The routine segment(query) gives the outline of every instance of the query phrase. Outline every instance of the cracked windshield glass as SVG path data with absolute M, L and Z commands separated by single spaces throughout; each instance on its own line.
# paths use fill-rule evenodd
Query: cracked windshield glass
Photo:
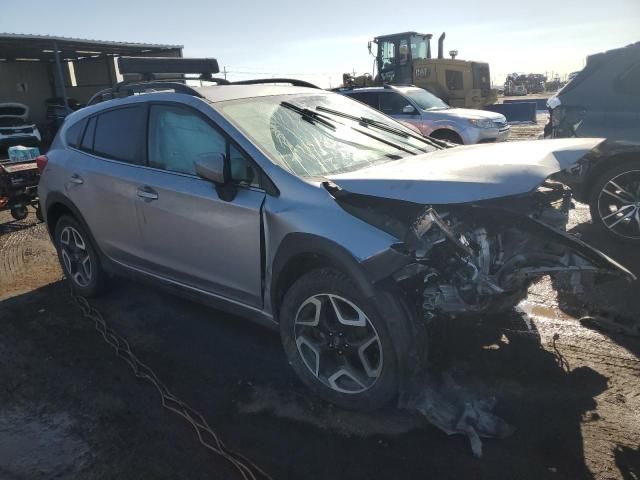
M 415 137 L 416 134 L 389 118 L 361 104 L 336 95 L 320 94 L 285 95 L 262 97 L 223 102 L 217 105 L 224 115 L 236 125 L 260 147 L 273 162 L 300 176 L 321 176 L 352 171 L 412 155 L 433 151 L 434 147 L 427 142 Z M 381 123 L 398 132 L 387 131 L 383 126 L 373 128 L 364 123 L 349 119 L 339 113 Z

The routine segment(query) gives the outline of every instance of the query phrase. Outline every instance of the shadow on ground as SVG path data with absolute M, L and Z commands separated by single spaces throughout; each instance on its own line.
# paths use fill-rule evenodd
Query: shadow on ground
M 583 326 L 595 329 L 608 336 L 616 343 L 623 347 L 640 359 L 640 302 L 638 296 L 640 289 L 640 281 L 630 282 L 616 278 L 612 278 L 589 289 L 585 295 L 576 296 L 558 289 L 558 297 L 559 307 L 564 311 L 575 317 L 580 317 L 595 312 L 602 312 L 611 321 L 600 326 L 596 323 L 584 321 Z M 581 239 L 592 246 L 600 250 L 625 267 L 640 278 L 640 247 L 613 239 L 597 229 L 590 222 L 583 222 L 571 229 L 570 233 L 579 234 Z M 615 327 L 620 324 L 621 330 Z
M 433 366 L 444 369 L 459 382 L 476 389 L 479 395 L 498 398 L 497 413 L 517 428 L 515 435 L 505 441 L 485 441 L 483 459 L 474 459 L 464 436 L 447 437 L 419 416 L 406 412 L 353 413 L 339 410 L 310 396 L 294 377 L 282 353 L 277 335 L 240 319 L 121 279 L 107 295 L 93 302 L 108 322 L 130 341 L 139 359 L 151 366 L 174 393 L 202 412 L 230 447 L 239 450 L 278 479 L 516 478 L 521 479 L 592 478 L 584 462 L 580 420 L 595 405 L 594 396 L 606 389 L 607 379 L 588 367 L 578 368 L 568 374 L 556 355 L 542 348 L 537 332 L 528 330 L 518 314 L 490 319 L 480 326 L 462 321 L 436 326 L 432 340 Z M 67 433 L 87 446 L 81 462 L 58 466 L 57 478 L 236 478 L 227 463 L 202 449 L 188 424 L 162 408 L 155 389 L 135 376 L 113 353 L 72 304 L 65 285 L 60 282 L 0 303 L 0 377 L 4 379 L 0 394 L 0 404 L 5 411 L 26 410 L 38 416 L 67 414 L 73 421 Z M 0 471 L 33 478 L 50 478 L 52 472 L 41 474 L 32 464 L 17 472 L 7 470 L 7 459 L 0 458 Z M 633 458 L 634 452 L 620 451 L 620 465 Z

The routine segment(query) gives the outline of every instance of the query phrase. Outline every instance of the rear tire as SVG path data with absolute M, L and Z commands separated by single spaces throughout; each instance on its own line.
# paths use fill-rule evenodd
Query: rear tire
M 14 219 L 18 221 L 23 220 L 27 217 L 28 213 L 27 207 L 25 205 L 19 204 L 11 207 L 10 211 L 11 215 Z
M 280 330 L 282 343 L 290 364 L 303 383 L 320 397 L 343 408 L 363 410 L 375 410 L 388 404 L 397 396 L 399 383 L 397 355 L 385 320 L 379 316 L 370 299 L 366 298 L 346 275 L 331 269 L 312 270 L 298 279 L 286 293 L 280 311 Z
M 630 243 L 640 244 L 640 160 L 631 160 L 619 164 L 603 172 L 595 181 L 591 190 L 589 205 L 593 224 L 600 230 L 611 238 Z
M 67 278 L 76 292 L 82 296 L 89 297 L 97 295 L 102 289 L 106 279 L 106 274 L 101 267 L 98 255 L 89 235 L 76 219 L 68 215 L 63 215 L 57 222 L 55 226 L 54 241 L 60 263 Z

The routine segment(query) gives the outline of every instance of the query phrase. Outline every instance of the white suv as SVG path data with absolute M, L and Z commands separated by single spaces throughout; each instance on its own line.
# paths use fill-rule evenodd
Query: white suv
M 489 143 L 506 141 L 509 135 L 510 128 L 503 115 L 489 111 L 459 108 L 452 108 L 440 99 L 424 89 L 412 86 L 404 87 L 387 86 L 381 87 L 337 89 L 337 92 L 366 104 L 386 114 L 403 123 L 414 126 L 424 135 L 458 144 L 464 144 Z

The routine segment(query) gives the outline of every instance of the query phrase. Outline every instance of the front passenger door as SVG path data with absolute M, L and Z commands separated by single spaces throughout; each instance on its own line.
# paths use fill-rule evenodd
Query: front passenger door
M 260 175 L 253 163 L 214 126 L 210 120 L 194 109 L 180 104 L 151 104 L 149 114 L 148 137 L 148 166 L 142 174 L 137 201 L 141 231 L 146 247 L 146 268 L 153 273 L 187 286 L 258 307 L 262 306 L 261 247 L 261 209 L 266 194 L 260 187 Z M 236 180 L 237 193 L 232 200 L 220 198 L 216 185 L 195 175 L 195 162 L 202 154 L 223 153 L 230 159 L 230 172 Z

